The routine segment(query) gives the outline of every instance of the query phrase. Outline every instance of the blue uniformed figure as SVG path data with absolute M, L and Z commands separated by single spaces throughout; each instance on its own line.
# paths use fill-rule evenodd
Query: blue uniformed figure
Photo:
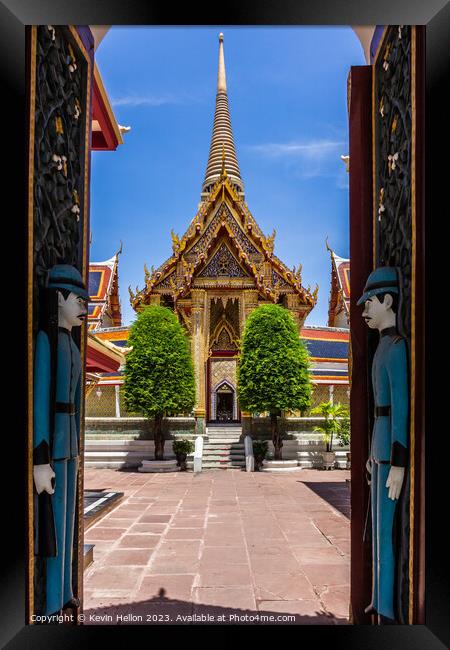
M 407 460 L 409 397 L 406 341 L 398 334 L 396 326 L 396 315 L 399 297 L 399 275 L 396 267 L 379 267 L 369 275 L 363 294 L 357 304 L 365 304 L 362 316 L 370 328 L 380 330 L 380 340 L 373 359 L 372 376 L 375 411 L 370 453 L 367 468 L 371 475 L 372 553 L 372 600 L 366 609 L 366 613 L 376 613 L 392 622 L 397 618 L 394 606 L 394 591 L 396 564 L 393 531 L 396 506 L 402 487 Z
M 72 587 L 72 562 L 78 467 L 81 381 L 81 362 L 80 351 L 72 337 L 72 327 L 80 326 L 86 318 L 88 294 L 77 269 L 69 265 L 56 265 L 49 271 L 47 288 L 42 291 L 43 300 L 47 302 L 47 312 L 36 337 L 34 369 L 34 412 L 33 475 L 38 499 L 47 499 L 48 508 L 40 506 L 37 525 L 40 534 L 34 551 L 46 559 L 45 614 L 50 615 L 59 612 L 62 608 L 79 605 L 78 599 L 74 598 Z

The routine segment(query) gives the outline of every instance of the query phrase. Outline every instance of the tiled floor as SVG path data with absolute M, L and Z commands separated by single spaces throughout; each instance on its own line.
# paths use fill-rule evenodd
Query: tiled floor
M 87 469 L 85 473 L 85 488 L 115 490 L 126 493 L 121 504 L 86 532 L 85 541 L 94 544 L 94 562 L 84 574 L 84 611 L 86 624 L 130 624 L 243 623 L 344 624 L 348 622 L 349 592 L 350 513 L 349 490 L 345 481 L 350 472 L 343 470 L 326 471 L 304 470 L 293 473 L 248 473 L 237 470 L 211 471 L 202 473 L 144 474 L 133 472 Z

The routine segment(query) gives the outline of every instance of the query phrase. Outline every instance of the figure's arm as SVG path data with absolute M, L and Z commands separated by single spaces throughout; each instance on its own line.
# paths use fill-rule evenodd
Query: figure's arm
M 36 341 L 34 368 L 33 399 L 33 419 L 34 423 L 33 440 L 33 473 L 36 490 L 39 495 L 44 490 L 51 495 L 54 491 L 50 480 L 55 476 L 50 464 L 49 434 L 50 424 L 50 382 L 51 378 L 50 355 L 50 347 L 48 338 L 45 332 L 39 330 Z
M 78 380 L 76 388 L 74 397 L 74 401 L 76 413 L 75 417 L 76 421 L 77 434 L 78 446 L 80 443 L 80 425 L 81 411 L 80 413 L 81 407 L 80 405 L 81 401 L 81 382 L 82 374 L 81 372 Z
M 392 344 L 387 368 L 390 383 L 391 405 L 391 455 L 390 459 L 391 469 L 386 484 L 389 489 L 389 498 L 398 500 L 403 482 L 408 456 L 408 424 L 409 402 L 406 345 L 403 339 Z

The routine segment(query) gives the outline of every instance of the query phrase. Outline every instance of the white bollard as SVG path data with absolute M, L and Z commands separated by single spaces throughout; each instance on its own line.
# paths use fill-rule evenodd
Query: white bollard
M 254 472 L 254 459 L 252 439 L 249 435 L 246 435 L 244 441 L 245 454 L 246 470 L 248 472 Z
M 202 470 L 202 465 L 203 443 L 203 436 L 198 436 L 195 441 L 194 462 L 194 473 L 200 473 Z

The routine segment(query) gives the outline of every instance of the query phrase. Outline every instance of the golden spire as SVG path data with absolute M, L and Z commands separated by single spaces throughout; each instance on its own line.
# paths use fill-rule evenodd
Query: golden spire
M 225 151 L 227 166 L 227 175 L 233 185 L 237 186 L 239 194 L 243 197 L 244 189 L 236 154 L 231 124 L 228 101 L 223 44 L 223 34 L 219 33 L 219 55 L 217 85 L 216 104 L 212 136 L 208 161 L 202 188 L 202 199 L 206 198 L 212 187 L 221 177 L 223 166 L 223 152 Z

